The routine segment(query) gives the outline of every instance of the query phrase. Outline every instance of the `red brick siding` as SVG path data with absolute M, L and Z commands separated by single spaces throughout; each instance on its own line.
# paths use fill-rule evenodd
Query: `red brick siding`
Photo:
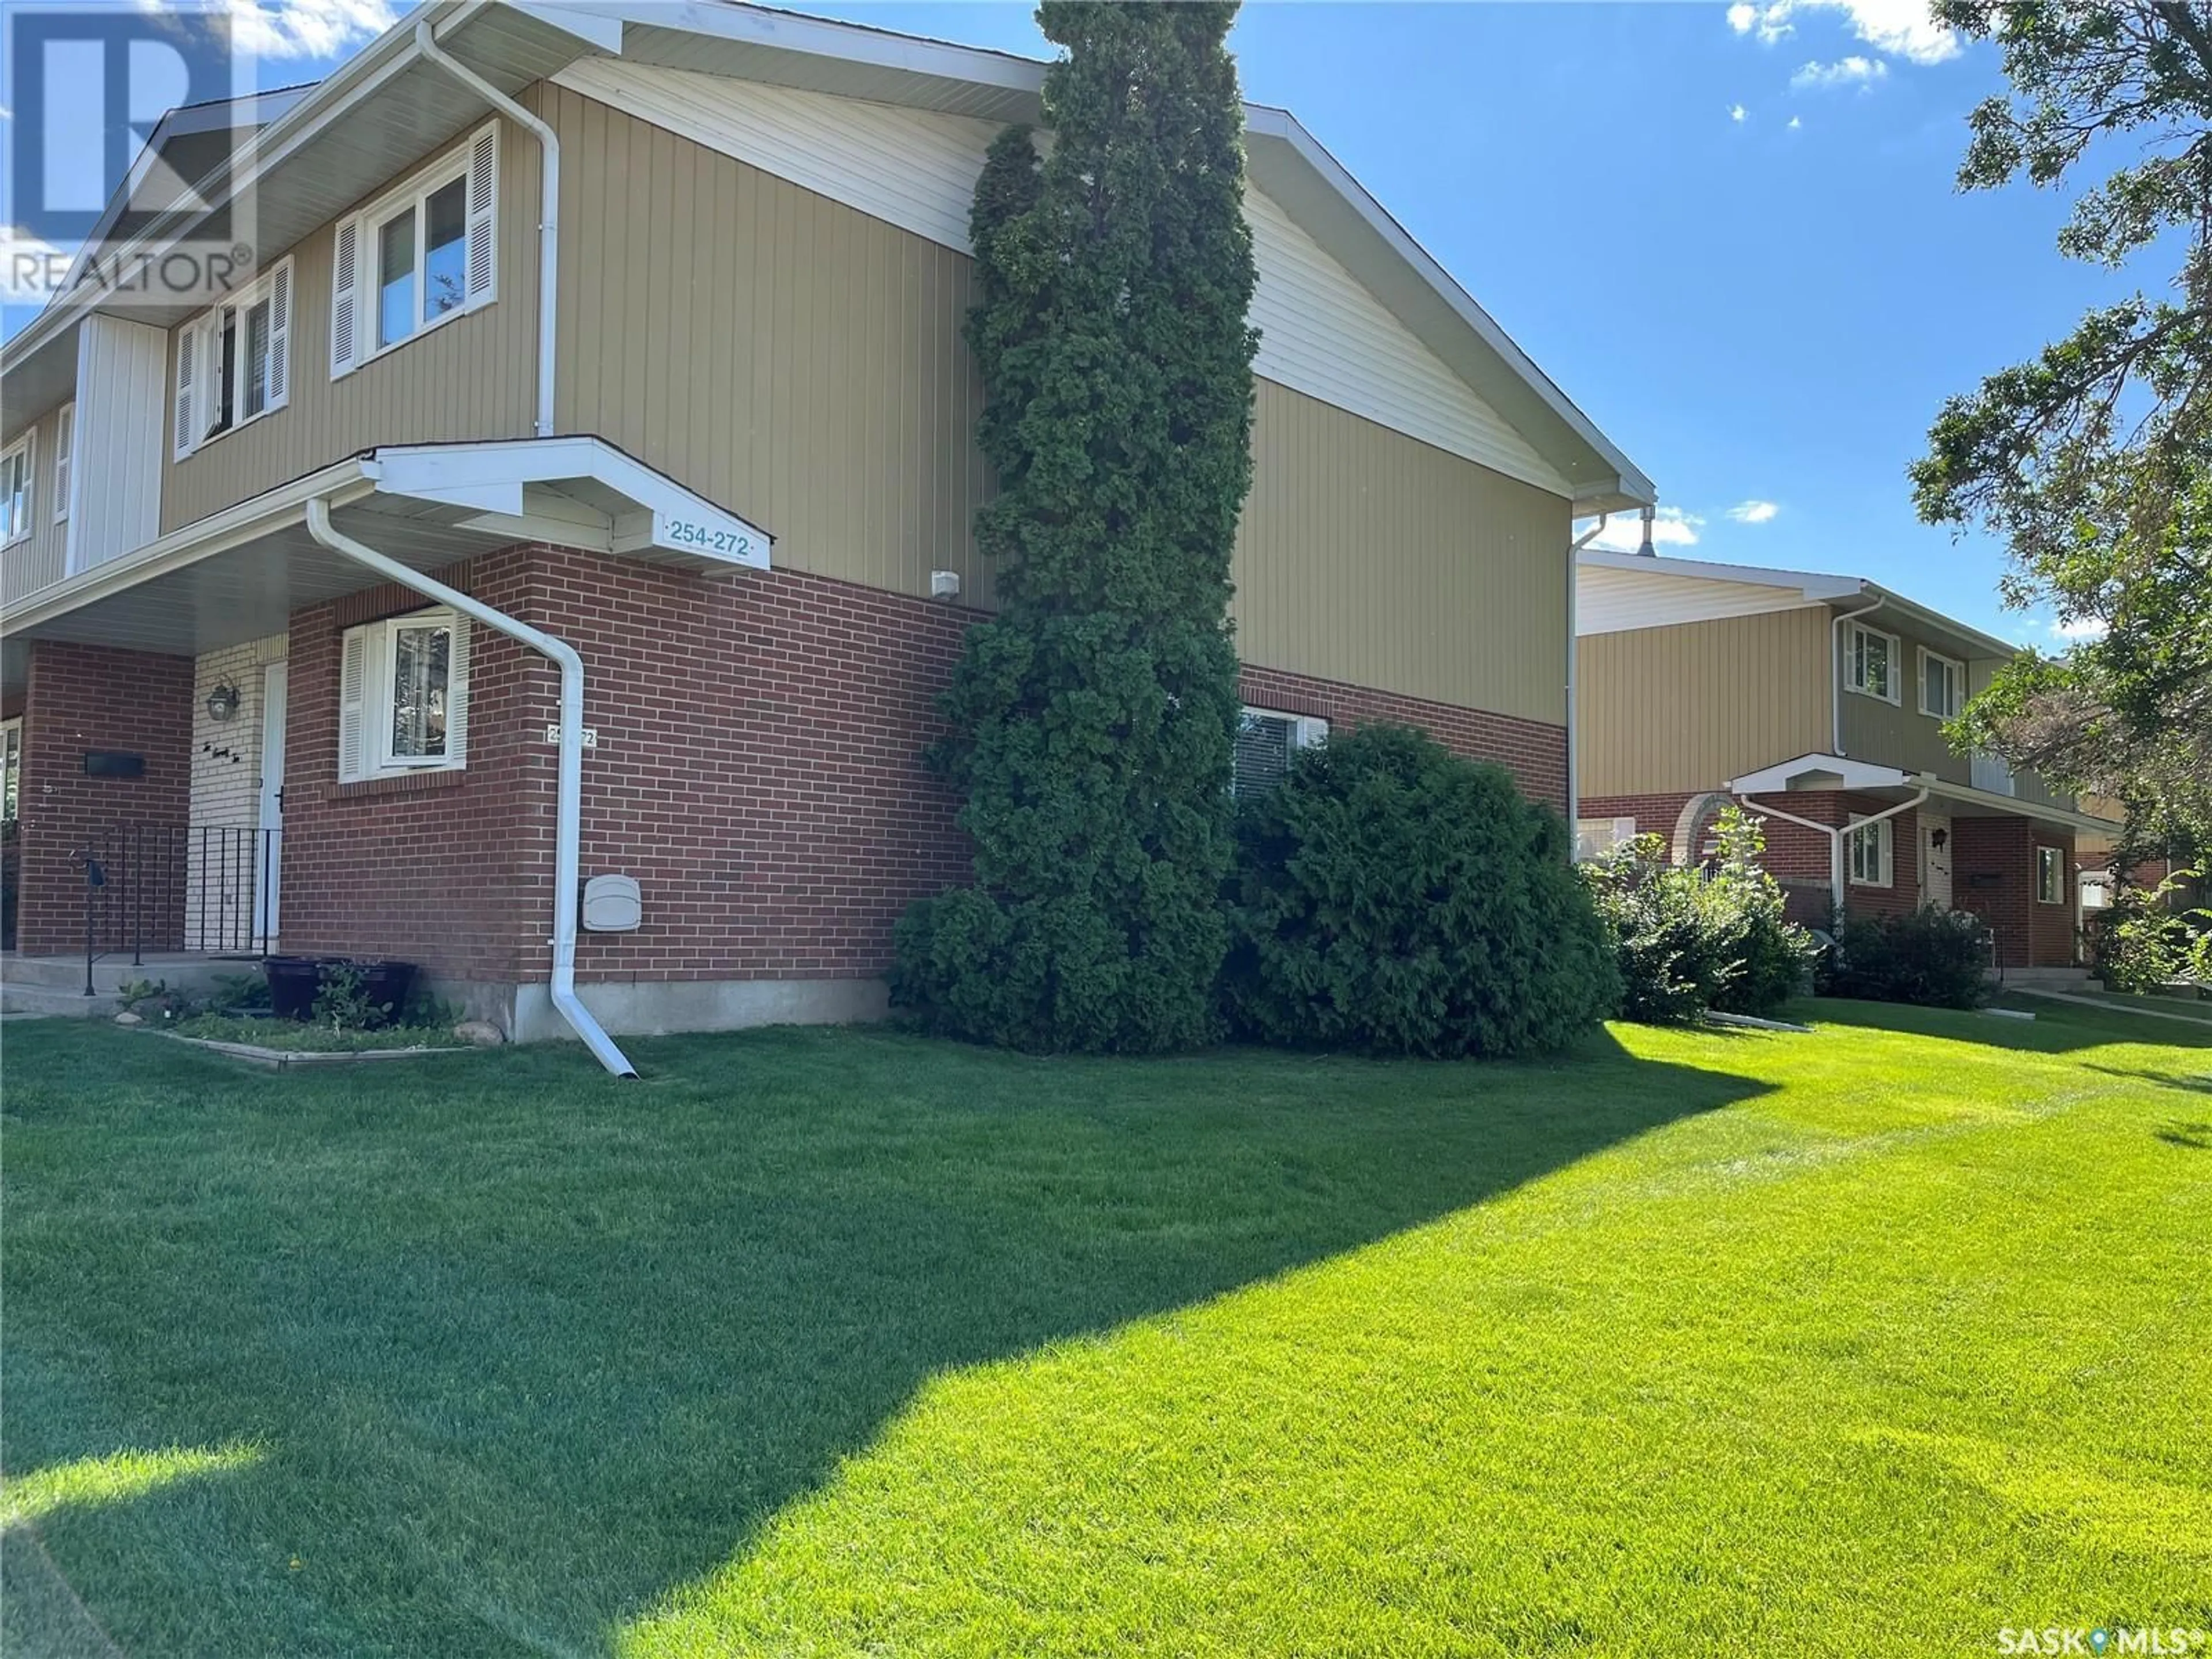
M 955 825 L 956 799 L 921 763 L 921 752 L 941 731 L 933 699 L 948 680 L 973 612 L 795 572 L 696 575 L 557 548 L 526 545 L 474 561 L 443 578 L 574 644 L 586 661 L 586 721 L 599 740 L 585 759 L 583 873 L 627 872 L 641 880 L 645 924 L 634 933 L 583 935 L 578 975 L 586 981 L 874 976 L 889 966 L 892 925 L 911 899 L 969 878 L 968 847 Z M 407 781 L 410 787 L 336 785 L 337 660 L 343 628 L 422 604 L 389 588 L 298 613 L 292 622 L 283 927 L 286 950 L 399 956 L 447 978 L 520 981 L 545 978 L 556 757 L 543 732 L 557 714 L 557 677 L 550 665 L 479 628 L 472 635 L 468 767 Z M 1456 750 L 1506 763 L 1529 792 L 1557 802 L 1565 792 L 1565 730 L 1256 667 L 1244 671 L 1250 702 L 1349 724 L 1386 718 L 1425 725 Z
M 1565 811 L 1567 742 L 1565 727 L 1246 664 L 1241 672 L 1242 696 L 1248 705 L 1329 720 L 1333 728 L 1389 721 L 1422 727 L 1457 754 L 1504 765 L 1525 795 Z
M 28 955 L 81 951 L 84 942 L 84 879 L 76 856 L 88 842 L 125 823 L 182 827 L 188 814 L 193 672 L 191 659 L 42 639 L 32 645 L 23 706 L 23 742 L 19 806 L 17 945 Z M 180 857 L 173 871 L 151 854 L 154 897 L 143 918 L 143 939 L 150 948 L 174 948 L 182 943 L 183 893 Z M 145 774 L 137 779 L 86 775 L 83 754 L 94 750 L 126 751 L 144 757 Z

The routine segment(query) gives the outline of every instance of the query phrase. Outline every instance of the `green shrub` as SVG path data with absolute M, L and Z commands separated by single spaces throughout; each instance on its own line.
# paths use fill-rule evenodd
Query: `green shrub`
M 1243 806 L 1230 907 L 1234 945 L 1224 974 L 1225 1005 L 1239 1035 L 1280 1045 L 1421 1056 L 1502 1055 L 1558 1049 L 1613 1010 L 1618 983 L 1602 929 L 1570 863 L 1566 829 L 1554 812 L 1526 801 L 1503 769 L 1458 758 L 1425 734 L 1403 726 L 1370 726 L 1300 753 L 1279 787 Z
M 1785 921 L 1784 893 L 1759 862 L 1765 848 L 1758 821 L 1731 806 L 1717 819 L 1717 855 L 1704 867 L 1668 864 L 1664 842 L 1656 835 L 1639 836 L 1583 869 L 1615 946 L 1622 985 L 1621 1012 L 1627 1018 L 1650 1024 L 1687 1024 L 1710 1010 L 1765 1016 L 1806 988 L 1814 946 L 1809 933 Z
M 1851 918 L 1842 924 L 1822 988 L 1826 993 L 1839 996 L 1961 1009 L 1980 1006 L 1989 997 L 1990 934 L 1984 923 L 1970 912 L 1928 907 L 1903 915 Z
M 2172 893 L 2199 875 L 2195 870 L 2180 870 L 2151 890 L 2124 883 L 2116 887 L 2112 905 L 2093 917 L 2088 929 L 2094 969 L 2111 989 L 2133 993 L 2151 992 L 2180 979 L 2212 982 L 2212 909 L 2173 909 L 2170 902 Z

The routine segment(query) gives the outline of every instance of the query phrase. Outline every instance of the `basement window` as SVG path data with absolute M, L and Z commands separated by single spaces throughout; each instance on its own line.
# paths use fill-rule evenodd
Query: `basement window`
M 1893 820 L 1886 818 L 1855 825 L 1846 835 L 1848 873 L 1851 885 L 1887 888 L 1893 885 Z
M 441 607 L 347 629 L 342 643 L 338 781 L 353 782 L 429 770 L 461 769 L 465 766 L 468 690 L 469 628 L 465 618 Z
M 1328 721 L 1320 718 L 1247 707 L 1242 713 L 1233 750 L 1232 792 L 1239 799 L 1261 794 L 1277 787 L 1286 775 L 1295 751 L 1321 744 L 1328 734 Z

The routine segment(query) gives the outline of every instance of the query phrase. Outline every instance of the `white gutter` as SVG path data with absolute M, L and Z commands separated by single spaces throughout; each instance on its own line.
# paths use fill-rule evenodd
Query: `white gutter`
M 1846 882 L 1842 838 L 1850 832 L 1918 807 L 1929 799 L 1929 791 L 1923 787 L 1912 799 L 1839 827 L 1820 823 L 1760 801 L 1751 796 L 1743 797 L 1753 811 L 1820 832 L 1829 838 L 1830 850 L 1832 910 L 1839 913 L 1844 908 Z
M 556 345 L 558 243 L 559 143 L 552 127 L 446 52 L 437 42 L 428 18 L 416 22 L 414 42 L 423 60 L 441 66 L 496 111 L 534 134 L 541 148 L 540 264 L 535 431 L 538 437 L 553 436 L 555 425 Z
M 1832 709 L 1832 753 L 1844 757 L 1841 710 L 1844 693 L 1841 663 L 1840 629 L 1845 623 L 1880 611 L 1887 602 L 1886 596 L 1875 599 L 1871 605 L 1838 616 L 1832 619 L 1830 638 L 1830 672 Z M 1893 675 L 1902 672 L 1899 665 L 1891 664 Z
M 562 681 L 559 731 L 551 1001 L 606 1070 L 617 1077 L 635 1078 L 636 1071 L 575 994 L 574 976 L 579 892 L 582 750 L 583 667 L 580 655 L 568 645 L 338 532 L 331 524 L 328 501 L 319 495 L 307 502 L 307 528 L 317 543 L 384 577 L 477 621 L 548 658 L 560 669 Z

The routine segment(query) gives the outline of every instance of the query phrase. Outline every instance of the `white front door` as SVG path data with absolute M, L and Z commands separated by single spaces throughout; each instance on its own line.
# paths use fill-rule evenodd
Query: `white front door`
M 1922 900 L 1924 904 L 1945 910 L 1953 908 L 1953 825 L 1949 817 L 1932 815 L 1923 811 L 1918 815 L 1921 839 Z
M 278 886 L 280 879 L 287 696 L 287 664 L 268 665 L 264 674 L 258 823 L 258 829 L 255 896 L 255 934 L 259 940 L 273 945 L 278 929 Z

